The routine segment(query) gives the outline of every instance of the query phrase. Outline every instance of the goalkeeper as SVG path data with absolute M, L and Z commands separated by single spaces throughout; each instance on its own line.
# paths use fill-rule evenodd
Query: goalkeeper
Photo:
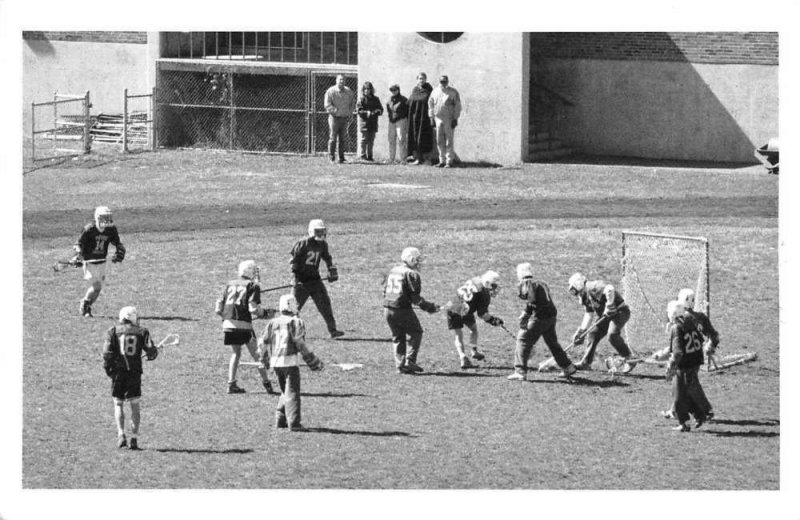
M 281 295 L 279 302 L 279 316 L 269 321 L 260 340 L 261 362 L 266 368 L 272 367 L 276 374 L 281 392 L 276 413 L 276 428 L 287 428 L 291 431 L 299 431 L 304 429 L 301 423 L 301 383 L 299 365 L 299 358 L 303 359 L 312 371 L 322 370 L 324 366 L 321 360 L 305 346 L 305 324 L 297 315 L 297 302 L 292 294 Z

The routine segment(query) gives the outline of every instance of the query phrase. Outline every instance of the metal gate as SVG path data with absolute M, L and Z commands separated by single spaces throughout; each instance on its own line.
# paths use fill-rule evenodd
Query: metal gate
M 290 70 L 213 65 L 200 67 L 184 62 L 160 63 L 157 79 L 158 146 L 220 149 L 267 153 L 314 154 L 327 150 L 328 132 L 327 116 L 323 107 L 324 91 L 335 83 L 336 71 Z M 355 123 L 349 130 L 351 138 L 346 151 L 352 154 L 355 150 Z M 355 90 L 356 76 L 350 71 L 345 82 Z

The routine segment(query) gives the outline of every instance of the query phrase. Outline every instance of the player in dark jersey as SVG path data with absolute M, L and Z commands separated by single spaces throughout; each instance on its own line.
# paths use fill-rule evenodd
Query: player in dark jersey
M 500 278 L 498 273 L 490 270 L 480 276 L 472 278 L 458 288 L 455 303 L 450 305 L 447 311 L 447 321 L 448 329 L 453 330 L 455 335 L 455 345 L 462 369 L 473 368 L 475 367 L 467 356 L 464 349 L 462 328 L 466 326 L 470 331 L 469 343 L 471 347 L 471 357 L 478 361 L 482 360 L 486 357 L 478 351 L 478 331 L 475 316 L 476 315 L 492 326 L 498 326 L 504 324 L 503 320 L 489 313 L 489 307 L 492 297 L 498 295 Z
M 159 352 L 153 343 L 148 329 L 138 325 L 138 315 L 135 307 L 129 306 L 121 308 L 119 315 L 119 324 L 108 329 L 103 350 L 103 368 L 112 381 L 112 395 L 114 402 L 114 412 L 118 436 L 117 447 L 122 448 L 129 445 L 125 433 L 125 424 L 124 403 L 129 402 L 131 413 L 130 450 L 138 450 L 138 439 L 140 424 L 140 409 L 142 365 L 142 354 L 146 354 L 148 360 L 155 360 Z
M 383 296 L 384 314 L 392 335 L 392 339 L 396 369 L 398 373 L 411 374 L 424 371 L 417 363 L 417 359 L 423 334 L 423 330 L 413 309 L 412 304 L 429 313 L 434 313 L 440 310 L 439 306 L 424 299 L 421 295 L 421 280 L 419 271 L 423 258 L 419 250 L 413 246 L 403 249 L 401 256 L 402 264 L 394 266 L 385 278 Z
M 319 263 L 324 260 L 328 270 L 328 282 L 334 282 L 338 280 L 338 269 L 333 263 L 326 240 L 327 230 L 323 221 L 319 219 L 309 221 L 308 232 L 308 237 L 296 242 L 291 251 L 291 269 L 294 287 L 293 292 L 296 298 L 299 312 L 310 296 L 326 323 L 331 338 L 342 337 L 345 333 L 337 329 L 330 298 L 319 272 Z
M 228 381 L 228 394 L 246 393 L 244 389 L 238 386 L 236 378 L 242 351 L 242 345 L 246 346 L 253 359 L 258 362 L 260 358 L 252 322 L 253 319 L 267 319 L 273 317 L 278 311 L 261 307 L 260 287 L 256 281 L 258 277 L 258 268 L 253 260 L 247 260 L 239 263 L 238 270 L 239 278 L 229 281 L 225 286 L 221 296 L 216 302 L 215 313 L 223 319 L 224 345 L 230 345 L 232 352 L 229 364 Z M 268 393 L 272 394 L 273 390 L 265 368 L 258 367 L 263 386 Z
M 82 263 L 84 275 L 84 279 L 90 282 L 90 286 L 80 304 L 80 315 L 86 317 L 92 317 L 91 307 L 100 295 L 106 276 L 105 265 L 110 244 L 115 245 L 115 252 L 111 259 L 113 263 L 124 261 L 126 252 L 125 248 L 121 242 L 118 231 L 113 222 L 112 213 L 108 207 L 101 206 L 96 208 L 94 215 L 94 221 L 85 226 L 74 247 L 76 253 L 72 260 L 76 263 Z
M 508 376 L 508 380 L 525 380 L 528 369 L 527 363 L 536 342 L 541 336 L 561 370 L 561 376 L 569 379 L 577 370 L 570 360 L 558 341 L 556 332 L 557 310 L 552 300 L 549 287 L 546 283 L 534 279 L 532 265 L 526 262 L 518 265 L 516 269 L 519 284 L 518 295 L 521 300 L 525 301 L 525 307 L 520 316 L 519 327 L 515 352 L 514 373 Z
M 585 331 L 591 326 L 593 319 L 600 320 L 599 324 L 587 334 L 588 345 L 582 359 L 575 367 L 580 370 L 588 370 L 591 366 L 598 343 L 608 334 L 608 339 L 613 348 L 626 360 L 622 368 L 621 373 L 629 373 L 635 366 L 634 362 L 628 361 L 631 356 L 631 350 L 622 336 L 622 330 L 630 317 L 630 309 L 619 292 L 611 285 L 601 280 L 587 281 L 586 277 L 579 273 L 575 273 L 569 280 L 569 293 L 576 297 L 585 310 L 583 321 L 573 336 L 573 344 L 580 345 L 583 341 Z
M 673 430 L 684 432 L 690 431 L 689 421 L 691 413 L 696 419 L 695 427 L 699 428 L 707 419 L 707 410 L 704 406 L 700 395 L 704 394 L 698 378 L 699 369 L 703 362 L 703 339 L 697 327 L 697 323 L 691 315 L 685 313 L 683 305 L 677 301 L 672 301 L 668 304 L 667 311 L 669 326 L 671 353 L 665 375 L 666 381 L 672 381 L 672 390 L 675 413 L 680 424 Z

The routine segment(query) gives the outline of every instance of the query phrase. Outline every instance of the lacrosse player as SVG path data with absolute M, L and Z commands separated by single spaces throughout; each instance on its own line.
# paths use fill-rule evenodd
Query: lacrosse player
M 153 343 L 148 329 L 138 325 L 138 316 L 136 308 L 132 306 L 126 306 L 119 311 L 119 324 L 108 329 L 103 350 L 103 368 L 112 381 L 112 395 L 114 403 L 114 412 L 118 436 L 117 448 L 128 447 L 132 450 L 138 450 L 138 438 L 140 423 L 140 410 L 142 363 L 142 352 L 146 354 L 148 360 L 154 360 L 158 355 L 158 350 Z M 125 402 L 129 403 L 131 410 L 131 428 L 129 445 L 125 433 L 125 416 L 123 406 Z
M 303 320 L 298 317 L 297 302 L 292 293 L 280 296 L 279 305 L 280 315 L 270 320 L 267 324 L 261 339 L 261 363 L 266 367 L 272 367 L 276 374 L 281 392 L 276 413 L 276 428 L 287 428 L 291 431 L 304 430 L 301 421 L 301 382 L 298 356 L 302 358 L 312 371 L 318 371 L 324 368 L 323 362 L 312 352 L 305 345 L 305 326 Z
M 321 260 L 325 262 L 328 270 L 328 280 L 332 283 L 338 280 L 338 269 L 333 263 L 326 240 L 327 229 L 323 220 L 314 219 L 309 222 L 307 238 L 297 241 L 291 251 L 291 264 L 293 292 L 297 300 L 298 312 L 302 309 L 310 295 L 326 323 L 331 338 L 342 337 L 345 333 L 337 329 L 330 298 L 319 272 L 319 265 Z
M 516 272 L 519 283 L 518 290 L 518 297 L 525 302 L 525 307 L 520 315 L 519 322 L 520 329 L 518 333 L 515 351 L 515 366 L 514 373 L 508 376 L 508 380 L 525 380 L 528 368 L 527 363 L 537 340 L 542 337 L 557 364 L 562 370 L 560 376 L 567 378 L 571 377 L 577 370 L 558 341 L 556 332 L 557 310 L 550 295 L 550 289 L 546 283 L 534 280 L 532 264 L 526 262 L 517 265 Z
M 572 337 L 574 345 L 580 345 L 584 340 L 584 334 L 591 325 L 595 315 L 597 326 L 585 335 L 588 340 L 588 346 L 581 361 L 575 367 L 580 370 L 588 370 L 591 366 L 598 343 L 608 334 L 609 342 L 625 361 L 621 369 L 621 373 L 629 373 L 635 367 L 636 363 L 629 360 L 631 356 L 631 350 L 622 336 L 622 329 L 630 317 L 630 309 L 619 292 L 611 285 L 601 280 L 587 281 L 586 277 L 580 273 L 575 273 L 570 278 L 568 283 L 570 294 L 576 297 L 585 310 L 584 317 L 581 324 Z
M 401 254 L 402 264 L 398 264 L 391 269 L 384 281 L 384 314 L 392 335 L 395 361 L 397 372 L 403 374 L 411 374 L 424 371 L 416 362 L 422 339 L 423 330 L 412 307 L 412 303 L 428 313 L 434 313 L 440 310 L 439 306 L 421 297 L 421 281 L 419 270 L 424 259 L 418 249 L 414 247 L 406 247 Z
M 447 311 L 447 327 L 455 333 L 455 345 L 460 361 L 461 368 L 466 369 L 475 367 L 467 356 L 464 350 L 462 329 L 465 325 L 470 331 L 469 343 L 471 347 L 471 357 L 478 361 L 482 360 L 486 357 L 478 351 L 478 331 L 475 318 L 475 314 L 487 323 L 493 326 L 503 325 L 503 320 L 489 313 L 488 309 L 492 298 L 498 294 L 500 278 L 499 274 L 490 270 L 479 276 L 470 279 L 457 290 L 456 304 L 449 307 Z
M 694 310 L 695 298 L 694 290 L 687 288 L 679 290 L 677 301 L 684 306 L 684 313 L 694 318 L 698 333 L 701 335 L 703 343 L 703 352 L 710 360 L 713 356 L 719 344 L 719 335 L 715 328 L 713 327 L 707 314 Z M 714 418 L 714 411 L 701 386 L 697 394 L 697 398 L 700 404 L 702 410 L 706 410 L 706 422 Z M 668 347 L 654 354 L 655 360 L 668 360 L 672 348 Z M 676 414 L 674 406 L 671 409 L 661 412 L 662 416 L 669 419 L 676 419 Z
M 666 380 L 672 383 L 673 404 L 679 425 L 672 429 L 682 432 L 690 432 L 689 420 L 691 412 L 695 419 L 695 428 L 699 428 L 706 421 L 708 409 L 704 405 L 703 401 L 705 397 L 698 378 L 699 368 L 703 363 L 703 339 L 697 327 L 697 323 L 692 316 L 684 312 L 684 305 L 678 301 L 670 301 L 667 307 L 667 314 L 669 321 L 670 340 L 671 354 L 665 374 Z
M 74 247 L 75 255 L 70 262 L 83 265 L 84 279 L 90 282 L 90 286 L 80 304 L 80 315 L 86 317 L 92 317 L 91 306 L 99 296 L 105 280 L 106 260 L 110 243 L 115 246 L 115 252 L 111 259 L 113 263 L 122 262 L 125 257 L 126 250 L 120 240 L 118 231 L 113 222 L 111 210 L 103 205 L 95 208 L 94 221 L 84 227 Z
M 223 320 L 224 345 L 231 345 L 232 353 L 229 364 L 228 381 L 228 394 L 236 394 L 245 393 L 244 389 L 238 386 L 236 378 L 242 351 L 242 345 L 246 346 L 254 360 L 258 361 L 260 357 L 257 348 L 257 343 L 252 323 L 252 319 L 265 319 L 270 318 L 276 314 L 275 310 L 261 307 L 260 287 L 256 281 L 258 268 L 253 260 L 247 260 L 240 263 L 238 267 L 239 278 L 230 281 L 225 285 L 221 298 L 216 301 L 215 311 Z M 258 370 L 262 380 L 262 385 L 269 394 L 273 393 L 266 369 L 259 366 Z

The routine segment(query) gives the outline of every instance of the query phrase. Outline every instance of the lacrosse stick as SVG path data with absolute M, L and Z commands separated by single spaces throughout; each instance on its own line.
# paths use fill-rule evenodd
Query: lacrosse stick
M 325 366 L 335 366 L 340 368 L 344 371 L 348 371 L 363 367 L 363 364 L 359 363 L 333 363 Z M 258 368 L 264 368 L 263 364 L 259 362 L 240 362 L 239 365 L 242 366 L 250 366 Z
M 502 325 L 499 325 L 509 336 L 515 340 L 516 340 L 516 336 L 509 330 L 506 328 L 504 324 L 500 324 Z
M 538 364 L 538 371 L 542 372 L 553 369 L 555 366 L 555 361 L 552 356 Z M 579 340 L 585 339 L 588 334 L 596 328 L 609 317 L 604 315 L 596 321 L 581 335 L 575 339 Z M 564 350 L 566 354 L 571 351 L 576 345 L 575 340 L 573 340 Z
M 60 272 L 64 270 L 68 267 L 72 267 L 76 268 L 81 267 L 85 264 L 90 264 L 103 263 L 107 260 L 103 259 L 87 260 L 82 260 L 71 259 L 67 260 L 59 260 L 54 263 L 52 267 L 55 272 Z
M 261 289 L 262 293 L 285 289 L 289 288 L 293 288 L 296 284 L 285 284 L 287 285 L 283 285 L 269 288 Z M 321 281 L 327 281 L 330 279 L 327 277 L 321 279 Z
M 180 335 L 173 333 L 169 334 L 154 347 L 162 351 L 165 347 L 174 346 L 178 346 L 180 343 Z

